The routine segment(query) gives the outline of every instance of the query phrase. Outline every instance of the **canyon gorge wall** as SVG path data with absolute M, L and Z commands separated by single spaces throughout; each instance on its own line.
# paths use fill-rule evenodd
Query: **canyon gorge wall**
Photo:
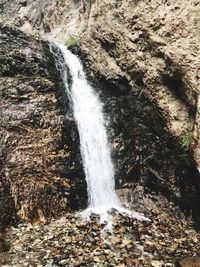
M 120 195 L 140 211 L 152 210 L 155 205 L 158 209 L 172 202 L 173 210 L 178 205 L 188 216 L 192 214 L 195 220 L 199 221 L 200 180 L 198 171 L 200 155 L 200 83 L 200 46 L 200 21 L 198 16 L 200 9 L 200 1 L 190 0 L 187 5 L 180 1 L 92 1 L 9 1 L 1 1 L 1 24 L 2 38 L 2 59 L 1 120 L 1 191 L 2 207 L 9 206 L 10 214 L 5 212 L 1 219 L 5 222 L 14 221 L 18 218 L 33 220 L 44 217 L 59 216 L 69 209 L 77 209 L 84 206 L 87 200 L 84 177 L 81 164 L 77 131 L 68 101 L 48 48 L 48 42 L 39 40 L 55 39 L 65 43 L 81 57 L 88 74 L 88 78 L 95 87 L 104 104 L 105 113 L 108 120 L 109 134 L 116 171 L 117 190 Z M 14 26 L 21 30 L 13 30 Z

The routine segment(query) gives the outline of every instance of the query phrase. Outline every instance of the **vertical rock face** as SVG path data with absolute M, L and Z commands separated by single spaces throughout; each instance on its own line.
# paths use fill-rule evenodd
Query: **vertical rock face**
M 71 0 L 67 1 L 47 0 L 28 1 L 6 0 L 1 5 L 2 9 L 1 13 L 4 20 L 8 19 L 25 31 L 33 33 L 57 38 L 69 44 L 78 40 L 81 51 L 85 56 L 92 70 L 98 72 L 106 78 L 116 82 L 122 78 L 127 80 L 131 86 L 139 86 L 146 89 L 148 96 L 161 110 L 167 121 L 168 128 L 178 137 L 190 136 L 192 140 L 191 145 L 191 150 L 199 168 L 199 155 L 200 151 L 199 138 L 199 107 L 198 102 L 200 91 L 199 73 L 200 29 L 199 15 L 200 9 L 200 2 L 195 0 L 189 0 L 187 6 L 183 1 L 167 0 L 154 0 L 150 2 L 146 0 L 138 1 L 77 1 Z
M 0 187 L 0 212 L 1 210 L 0 217 L 0 228 L 3 227 L 8 224 L 14 224 L 18 221 L 16 219 L 17 217 L 17 216 L 15 208 L 14 201 L 11 195 L 10 188 L 10 183 L 4 179 L 6 178 L 3 177 L 2 169 L 1 168 Z M 2 154 L 1 156 L 1 162 L 3 159 Z
M 194 130 L 194 137 L 196 141 L 194 151 L 194 156 L 197 162 L 198 168 L 200 173 L 200 166 L 199 168 L 200 164 L 200 94 L 198 94 L 197 97 L 197 107 L 196 118 Z
M 196 165 L 189 152 L 180 144 L 179 139 L 172 134 L 167 126 L 167 121 L 163 116 L 161 110 L 151 101 L 145 93 L 141 93 L 140 88 L 136 88 L 132 92 L 125 83 L 123 87 L 108 82 L 101 78 L 99 84 L 94 82 L 92 76 L 88 75 L 91 79 L 91 83 L 95 85 L 104 105 L 104 111 L 108 121 L 107 125 L 112 151 L 112 155 L 115 166 L 117 189 L 119 194 L 125 202 L 132 203 L 134 209 L 145 212 L 149 209 L 153 209 L 152 202 L 160 208 L 167 203 L 168 207 L 178 207 L 188 215 L 192 215 L 194 220 L 199 222 L 200 216 L 197 203 L 200 201 L 200 191 L 199 174 Z M 72 48 L 78 53 L 78 49 Z
M 1 174 L 0 179 L 0 224 L 2 225 L 12 221 L 18 217 L 22 219 L 34 220 L 61 215 L 69 208 L 70 204 L 69 192 L 73 192 L 73 186 L 70 182 L 71 176 L 76 181 L 76 158 L 72 154 L 77 157 L 78 152 L 73 141 L 76 130 L 73 121 L 69 119 L 64 119 L 63 113 L 69 112 L 69 108 L 63 96 L 62 85 L 59 81 L 53 62 L 49 56 L 47 44 L 43 43 L 16 30 L 6 27 L 1 26 L 1 78 L 0 101 L 0 170 Z
M 182 1 L 129 1 L 111 2 L 107 1 L 93 2 L 90 9 L 90 16 L 88 28 L 82 35 L 75 50 L 83 59 L 87 68 L 108 81 L 106 88 L 108 101 L 107 108 L 111 114 L 111 123 L 115 129 L 116 136 L 112 135 L 114 150 L 117 164 L 119 184 L 122 180 L 122 187 L 126 187 L 128 182 L 129 184 L 137 182 L 149 191 L 163 195 L 186 210 L 189 214 L 191 210 L 194 216 L 199 218 L 199 211 L 196 203 L 199 203 L 199 187 L 200 181 L 199 170 L 199 107 L 198 100 L 200 91 L 199 84 L 199 26 L 198 13 L 200 9 L 199 1 L 191 1 L 187 7 Z M 130 194 L 134 200 L 134 193 Z M 134 188 L 133 184 L 129 186 Z
M 88 66 L 94 71 L 95 70 L 109 80 L 117 83 L 125 79 L 133 89 L 139 87 L 148 97 L 153 102 L 159 107 L 163 115 L 167 121 L 167 125 L 173 135 L 182 138 L 191 136 L 192 141 L 191 146 L 195 160 L 199 165 L 199 144 L 198 101 L 200 89 L 199 76 L 199 53 L 200 49 L 199 42 L 199 20 L 197 15 L 200 10 L 200 2 L 190 0 L 188 7 L 181 1 L 139 1 L 123 1 L 113 4 L 103 1 L 97 5 L 99 9 L 91 9 L 90 27 L 85 31 L 78 44 L 81 50 L 81 54 L 85 54 Z
M 178 205 L 189 214 L 192 213 L 195 219 L 199 220 L 200 179 L 198 170 L 200 166 L 199 101 L 200 88 L 199 78 L 200 46 L 199 34 L 200 24 L 199 20 L 200 4 L 199 0 L 189 0 L 187 5 L 182 0 L 124 1 L 47 1 L 28 1 L 6 0 L 2 5 L 2 17 L 5 21 L 7 18 L 24 31 L 45 37 L 54 37 L 70 44 L 77 43 L 72 49 L 81 56 L 88 71 L 100 78 L 100 86 L 98 91 L 105 104 L 105 111 L 110 119 L 110 138 L 113 148 L 113 157 L 116 163 L 116 172 L 117 186 L 121 193 L 136 203 L 141 190 L 151 197 L 155 203 L 161 203 L 161 195 Z M 9 205 L 17 207 L 18 213 L 22 216 L 26 203 L 21 190 L 20 202 L 25 204 L 20 206 L 16 198 L 17 184 L 26 181 L 30 188 L 27 192 L 36 192 L 40 188 L 41 196 L 44 196 L 44 188 L 51 187 L 47 194 L 47 201 L 54 211 L 58 206 L 61 211 L 65 209 L 70 198 L 65 197 L 67 192 L 58 190 L 57 182 L 63 188 L 68 188 L 69 179 L 71 183 L 69 191 L 76 200 L 71 204 L 76 209 L 81 202 L 76 196 L 81 195 L 84 187 L 84 177 L 81 167 L 76 128 L 70 118 L 70 112 L 63 108 L 63 101 L 58 107 L 55 97 L 55 80 L 49 79 L 49 72 L 39 43 L 31 39 L 5 59 L 11 68 L 3 70 L 4 82 L 7 94 L 2 96 L 4 114 L 3 119 L 9 116 L 19 130 L 20 138 L 8 123 L 6 132 L 2 130 L 4 153 L 2 157 L 2 177 L 10 196 Z M 33 202 L 37 212 L 42 214 L 40 203 L 36 196 Z M 83 187 L 76 187 L 76 181 L 82 181 Z M 69 113 L 64 121 L 60 114 Z M 29 47 L 37 56 L 29 55 Z M 31 181 L 35 181 L 37 190 L 32 187 Z M 12 41 L 20 39 L 13 33 Z M 54 201 L 52 195 L 57 196 L 59 200 Z M 11 43 L 7 50 L 13 50 Z M 41 203 L 45 203 L 45 198 L 41 198 Z M 18 108 L 18 116 L 14 111 Z M 29 106 L 29 111 L 23 111 Z M 30 135 L 32 130 L 36 134 Z M 23 89 L 15 91 L 19 87 Z M 33 173 L 30 179 L 31 169 Z

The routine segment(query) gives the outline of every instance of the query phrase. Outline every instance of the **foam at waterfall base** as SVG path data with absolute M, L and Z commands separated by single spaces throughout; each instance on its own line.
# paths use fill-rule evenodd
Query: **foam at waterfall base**
M 98 217 L 101 224 L 110 224 L 110 223 L 112 220 L 112 215 L 116 214 L 124 216 L 141 221 L 151 221 L 141 213 L 139 213 L 123 207 L 124 206 L 119 205 L 115 206 L 116 205 L 111 206 L 109 205 L 107 206 L 103 205 L 105 206 L 90 207 L 78 213 L 78 215 L 82 217 L 83 220 L 91 220 L 91 217 Z

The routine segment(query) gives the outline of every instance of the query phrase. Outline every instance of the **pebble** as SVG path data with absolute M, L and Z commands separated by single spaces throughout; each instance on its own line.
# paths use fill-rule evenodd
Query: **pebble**
M 163 261 L 153 260 L 151 262 L 151 266 L 154 267 L 162 267 L 163 265 Z
M 65 266 L 68 262 L 68 260 L 66 259 L 62 259 L 64 260 L 59 261 L 59 263 L 61 266 Z
M 183 267 L 200 267 L 200 257 L 187 257 L 183 259 L 180 261 L 180 266 Z
M 188 255 L 194 254 L 200 251 L 200 235 L 183 220 L 181 226 L 178 220 L 173 217 L 169 218 L 164 216 L 164 214 L 153 215 L 150 223 L 139 221 L 115 214 L 113 210 L 113 227 L 112 232 L 105 232 L 102 239 L 101 225 L 96 218 L 95 221 L 83 222 L 72 214 L 66 214 L 66 218 L 62 218 L 62 221 L 53 219 L 49 224 L 40 224 L 31 226 L 25 223 L 17 228 L 10 229 L 6 237 L 12 246 L 6 257 L 5 263 L 9 266 L 26 266 L 31 267 L 40 266 L 49 267 L 64 266 L 71 267 L 78 266 L 85 262 L 90 266 L 117 267 L 127 267 L 131 266 L 142 267 L 175 267 L 174 262 Z M 188 267 L 182 259 L 180 267 Z M 188 230 L 190 234 L 186 233 L 186 229 Z M 168 223 L 164 223 L 167 219 Z M 171 252 L 173 247 L 173 253 Z

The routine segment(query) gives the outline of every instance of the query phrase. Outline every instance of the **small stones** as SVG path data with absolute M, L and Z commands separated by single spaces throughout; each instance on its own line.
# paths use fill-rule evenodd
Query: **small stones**
M 40 224 L 32 226 L 29 224 L 22 224 L 17 228 L 11 230 L 8 234 L 7 238 L 12 245 L 5 262 L 10 266 L 43 266 L 47 267 L 64 266 L 72 267 L 77 266 L 93 266 L 114 267 L 118 266 L 125 267 L 133 266 L 138 267 L 175 267 L 175 262 L 182 257 L 200 251 L 200 235 L 185 222 L 183 220 L 181 225 L 174 217 L 167 217 L 169 223 L 165 223 L 166 219 L 164 213 L 151 216 L 152 223 L 148 223 L 139 221 L 115 214 L 112 215 L 113 221 L 112 231 L 103 229 L 98 219 L 86 222 L 72 214 L 66 214 L 66 218 L 62 218 L 62 220 L 53 220 L 48 224 Z M 180 264 L 185 264 L 184 259 Z M 187 267 L 187 265 L 182 266 Z
M 92 213 L 90 216 L 90 220 L 94 221 L 95 220 L 99 220 L 100 219 L 100 215 L 98 214 Z
M 144 250 L 149 253 L 153 254 L 153 252 L 157 250 L 157 248 L 154 242 L 150 241 L 147 240 L 145 243 Z
M 153 260 L 151 262 L 151 266 L 154 267 L 162 267 L 163 265 L 163 261 Z
M 122 242 L 123 246 L 127 246 L 132 243 L 132 240 L 128 239 L 122 239 Z
M 175 267 L 175 264 L 171 263 L 166 263 L 165 262 L 164 267 Z
M 100 263 L 99 262 L 101 261 L 99 257 L 96 256 L 93 258 L 94 262 Z
M 5 253 L 0 253 L 0 266 L 2 266 L 6 264 L 6 258 L 4 254 Z
M 57 263 L 62 266 L 66 266 L 68 264 L 68 260 L 66 259 L 62 259 L 64 260 L 61 260 Z
M 140 259 L 128 258 L 127 258 L 125 259 L 126 265 L 128 267 L 129 266 L 134 267 L 132 266 L 137 267 L 144 265 L 143 264 L 143 259 L 138 258 Z
M 64 241 L 66 244 L 70 244 L 72 242 L 72 238 L 68 236 L 64 239 Z

